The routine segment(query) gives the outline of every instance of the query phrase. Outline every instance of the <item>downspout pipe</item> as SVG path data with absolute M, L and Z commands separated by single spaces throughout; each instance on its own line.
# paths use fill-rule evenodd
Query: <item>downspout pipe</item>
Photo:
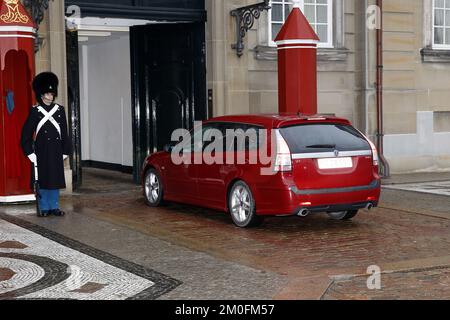
M 364 121 L 365 121 L 364 125 L 365 135 L 368 136 L 370 135 L 369 113 L 369 109 L 370 95 L 374 93 L 372 93 L 372 89 L 374 89 L 371 84 L 369 78 L 369 69 L 370 65 L 369 58 L 370 60 L 369 41 L 369 28 L 366 26 L 363 33 L 364 43 L 364 58 L 365 56 L 364 63 Z M 369 0 L 364 0 L 364 12 L 361 23 L 364 25 L 366 24 L 367 14 L 367 10 L 369 7 Z
M 376 0 L 376 4 L 379 9 L 379 28 L 377 28 L 376 36 L 377 46 L 376 64 L 377 68 L 376 85 L 377 107 L 377 147 L 379 155 L 381 167 L 381 175 L 386 178 L 390 176 L 390 167 L 384 155 L 384 133 L 383 110 L 383 42 L 383 0 Z

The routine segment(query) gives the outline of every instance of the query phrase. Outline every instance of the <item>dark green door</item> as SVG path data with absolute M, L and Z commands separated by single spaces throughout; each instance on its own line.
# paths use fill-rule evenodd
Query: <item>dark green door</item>
M 170 142 L 173 131 L 180 128 L 191 129 L 195 121 L 205 120 L 207 117 L 206 88 L 205 27 L 204 23 L 181 23 L 179 24 L 162 24 L 131 27 L 130 31 L 131 51 L 133 123 L 134 159 L 134 178 L 137 183 L 140 179 L 140 170 L 146 155 L 162 150 L 164 146 Z

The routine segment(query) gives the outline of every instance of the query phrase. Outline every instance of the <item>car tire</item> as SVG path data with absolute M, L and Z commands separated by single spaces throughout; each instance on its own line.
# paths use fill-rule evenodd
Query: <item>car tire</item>
M 229 212 L 235 225 L 241 228 L 247 228 L 259 226 L 263 221 L 263 217 L 256 215 L 256 205 L 253 196 L 249 187 L 244 181 L 239 181 L 234 184 L 230 190 L 228 198 L 228 204 Z
M 341 220 L 343 221 L 350 220 L 355 217 L 358 213 L 358 210 L 350 210 L 348 211 L 328 213 L 329 216 L 334 220 Z
M 160 175 L 157 170 L 152 168 L 147 171 L 145 176 L 144 185 L 144 192 L 146 204 L 151 207 L 158 207 L 164 205 L 163 197 L 164 191 L 162 181 Z

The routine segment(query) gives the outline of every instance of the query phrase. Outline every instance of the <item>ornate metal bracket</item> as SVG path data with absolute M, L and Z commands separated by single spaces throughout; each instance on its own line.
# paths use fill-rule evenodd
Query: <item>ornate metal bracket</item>
M 36 33 L 39 29 L 39 24 L 43 21 L 45 12 L 48 9 L 49 5 L 49 0 L 23 0 L 23 4 L 30 14 L 35 23 L 37 28 Z M 39 51 L 40 46 L 42 45 L 43 39 L 42 37 L 37 36 L 36 38 L 35 49 L 36 52 Z
M 231 16 L 236 17 L 236 30 L 237 40 L 236 44 L 233 44 L 232 47 L 237 53 L 238 57 L 241 57 L 243 55 L 244 47 L 244 42 L 243 40 L 247 32 L 253 27 L 255 20 L 259 19 L 262 11 L 271 9 L 269 5 L 269 0 L 264 0 L 264 2 L 259 3 L 235 9 L 230 12 Z

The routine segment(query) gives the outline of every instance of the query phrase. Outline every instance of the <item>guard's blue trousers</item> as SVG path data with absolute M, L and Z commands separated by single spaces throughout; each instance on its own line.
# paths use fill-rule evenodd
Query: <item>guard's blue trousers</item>
M 59 203 L 60 191 L 59 189 L 55 190 L 52 190 L 40 189 L 40 194 L 41 196 L 39 200 L 39 203 L 41 211 L 46 211 L 59 209 Z

